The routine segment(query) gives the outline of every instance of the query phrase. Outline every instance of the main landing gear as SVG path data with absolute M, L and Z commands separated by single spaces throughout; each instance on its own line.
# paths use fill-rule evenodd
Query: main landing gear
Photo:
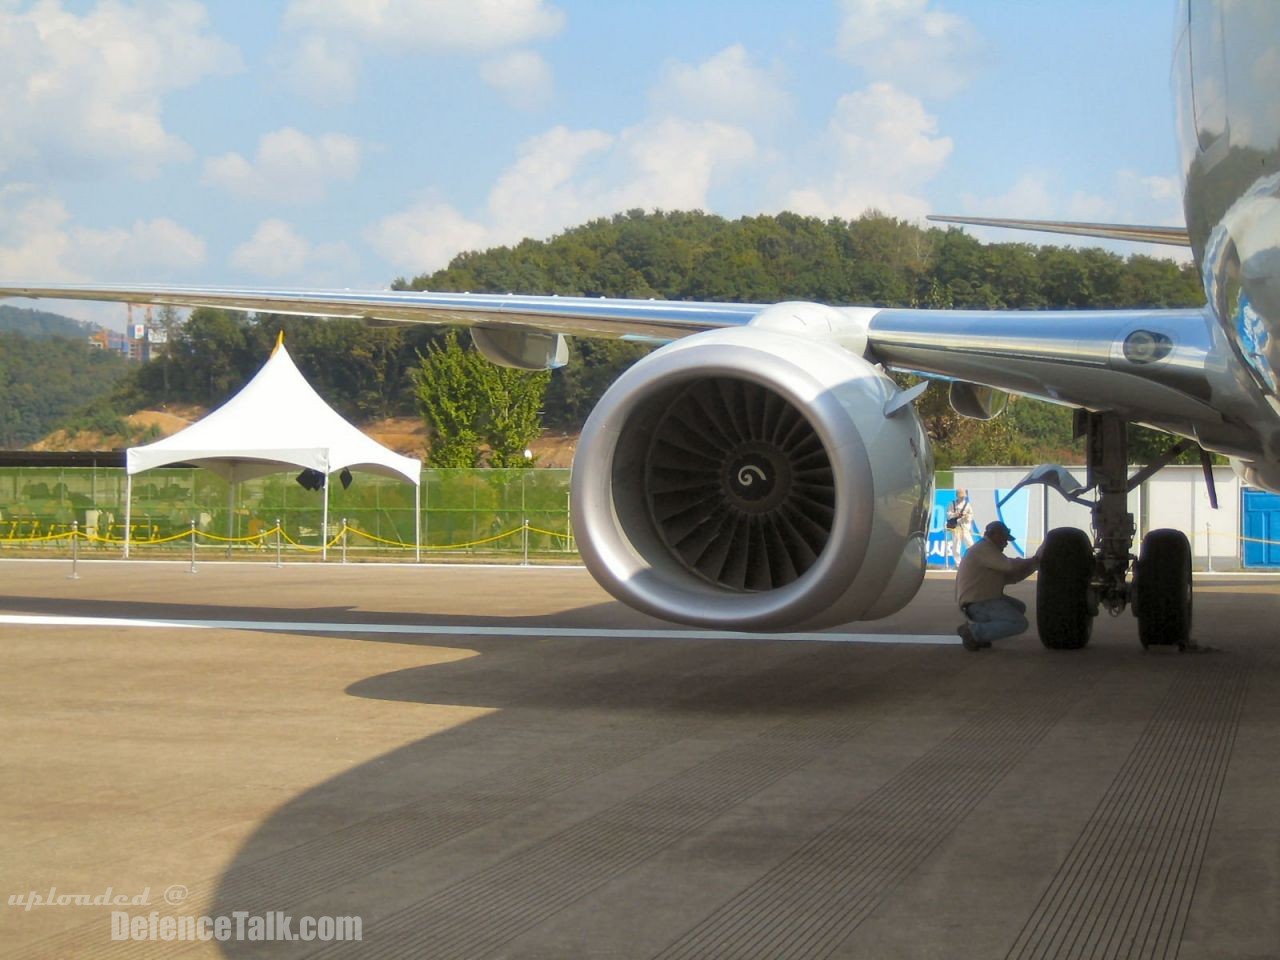
M 1139 639 L 1144 647 L 1168 645 L 1184 649 L 1191 645 L 1192 600 L 1191 549 L 1185 533 L 1170 529 L 1152 530 L 1143 538 L 1137 560 L 1131 555 L 1136 528 L 1127 504 L 1127 494 L 1194 444 L 1184 439 L 1133 477 L 1128 477 L 1126 424 L 1117 414 L 1078 412 L 1077 430 L 1087 437 L 1088 480 L 1084 488 L 1060 491 L 1071 501 L 1091 505 L 1096 542 L 1091 543 L 1087 534 L 1073 527 L 1050 530 L 1043 543 L 1037 587 L 1037 624 L 1042 644 L 1051 649 L 1082 649 L 1089 641 L 1094 619 L 1102 608 L 1117 616 L 1129 605 L 1138 621 Z M 1216 503 L 1208 455 L 1201 453 L 1212 504 Z M 1082 492 L 1097 488 L 1093 502 L 1081 497 Z M 1133 570 L 1132 582 L 1126 582 L 1131 563 Z

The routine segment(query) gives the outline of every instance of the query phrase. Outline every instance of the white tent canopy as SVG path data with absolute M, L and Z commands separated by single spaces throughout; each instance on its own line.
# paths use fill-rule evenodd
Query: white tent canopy
M 417 507 L 422 462 L 391 451 L 358 430 L 328 406 L 303 377 L 280 340 L 267 363 L 243 389 L 215 411 L 180 432 L 151 444 L 126 450 L 127 483 L 125 553 L 127 557 L 132 475 L 146 470 L 184 462 L 212 470 L 234 485 L 241 481 L 278 472 L 289 466 L 315 470 L 325 476 L 325 527 L 327 531 L 328 475 L 344 468 L 407 480 L 415 485 L 415 532 L 418 526 Z

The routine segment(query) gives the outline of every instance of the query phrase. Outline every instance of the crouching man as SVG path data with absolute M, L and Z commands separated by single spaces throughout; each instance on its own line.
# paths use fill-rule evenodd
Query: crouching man
M 968 550 L 959 566 L 956 579 L 956 600 L 967 621 L 956 630 L 966 650 L 976 651 L 991 646 L 991 641 L 1017 635 L 1027 630 L 1026 603 L 1004 594 L 1005 586 L 1022 581 L 1038 569 L 1039 554 L 1023 559 L 1004 556 L 1003 551 L 1014 538 L 1006 524 L 995 520 L 986 526 L 983 537 Z

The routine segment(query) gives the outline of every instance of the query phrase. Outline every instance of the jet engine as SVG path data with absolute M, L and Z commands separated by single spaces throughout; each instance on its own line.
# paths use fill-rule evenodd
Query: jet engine
M 586 424 L 576 454 L 572 486 L 574 531 L 587 568 L 612 595 L 634 608 L 667 620 L 731 630 L 758 631 L 809 629 L 890 615 L 917 593 L 925 571 L 927 527 L 932 504 L 933 464 L 926 434 L 910 400 L 880 368 L 833 342 L 748 326 L 708 331 L 667 345 L 634 365 L 604 395 Z

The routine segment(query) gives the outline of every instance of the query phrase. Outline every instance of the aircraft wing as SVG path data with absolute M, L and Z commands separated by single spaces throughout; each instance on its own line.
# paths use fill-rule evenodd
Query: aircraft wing
M 852 307 L 827 308 L 808 304 L 825 317 L 837 315 L 843 332 L 853 329 L 865 337 L 867 358 L 893 368 L 930 377 L 968 382 L 1061 403 L 1123 412 L 1127 418 L 1187 435 L 1224 422 L 1211 403 L 1210 358 L 1223 348 L 1214 339 L 1218 328 L 1204 310 L 974 311 Z M 133 285 L 0 285 L 0 297 L 49 298 L 233 309 L 245 311 L 528 330 L 565 335 L 627 339 L 661 343 L 716 328 L 747 326 L 772 306 L 763 304 L 400 291 L 303 290 Z M 799 321 L 789 333 L 830 339 L 831 325 L 824 319 L 816 324 Z
M 1084 236 L 1105 239 L 1146 242 L 1187 247 L 1191 244 L 1186 228 L 1161 226 L 1108 224 L 1102 223 L 952 216 L 946 215 L 929 215 L 929 221 Z
M 1008 311 L 887 309 L 876 310 L 867 323 L 868 350 L 886 366 L 927 376 L 986 385 L 1009 392 L 1098 411 L 1115 410 L 1129 420 L 1203 440 L 1206 445 L 1225 448 L 1256 443 L 1249 430 L 1236 420 L 1225 398 L 1239 393 L 1226 361 L 1229 351 L 1221 328 L 1207 308 L 1144 310 Z
M 765 306 L 749 304 L 494 294 L 471 294 L 394 291 L 256 289 L 146 285 L 0 285 L 0 297 L 46 298 L 231 309 L 239 311 L 333 317 L 380 321 L 495 327 L 520 327 L 573 336 L 642 339 L 664 342 L 702 330 L 745 324 Z

